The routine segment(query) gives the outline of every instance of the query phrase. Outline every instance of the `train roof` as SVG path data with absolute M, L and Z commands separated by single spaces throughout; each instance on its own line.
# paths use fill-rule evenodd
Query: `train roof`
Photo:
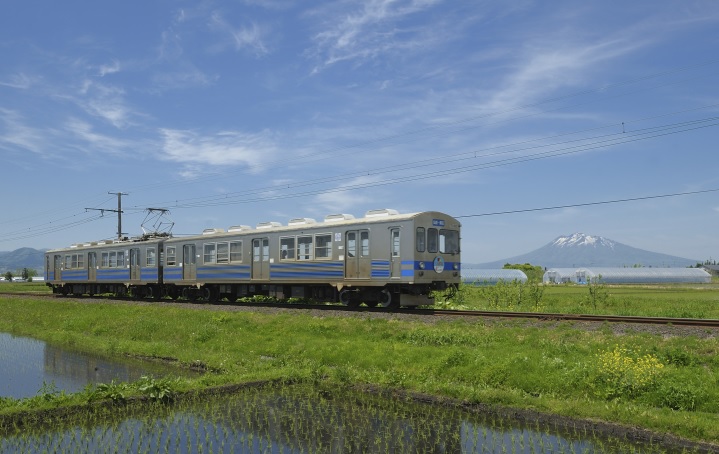
M 407 213 L 401 213 L 393 209 L 368 210 L 363 217 L 357 218 L 350 214 L 341 213 L 327 215 L 321 222 L 311 218 L 292 218 L 285 226 L 278 222 L 262 222 L 253 227 L 241 224 L 231 226 L 227 229 L 219 228 L 209 228 L 198 234 L 180 237 L 173 237 L 166 235 L 145 235 L 141 237 L 98 241 L 74 244 L 69 247 L 54 249 L 46 252 L 65 251 L 79 249 L 118 246 L 124 246 L 139 243 L 150 243 L 162 240 L 170 242 L 187 240 L 188 238 L 217 237 L 233 236 L 240 232 L 259 232 L 268 230 L 277 231 L 289 231 L 304 227 L 309 228 L 318 228 L 342 225 L 357 225 L 408 220 L 424 215 L 441 216 L 445 218 L 451 218 L 459 226 L 459 222 L 447 214 L 435 211 L 430 211 Z

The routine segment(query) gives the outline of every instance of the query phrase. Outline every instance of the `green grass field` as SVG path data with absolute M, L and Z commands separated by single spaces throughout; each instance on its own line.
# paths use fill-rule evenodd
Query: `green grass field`
M 549 285 L 521 284 L 515 282 L 488 286 L 462 286 L 459 293 L 450 298 L 439 296 L 437 306 L 461 309 L 565 313 L 575 313 L 644 316 L 719 319 L 719 283 L 705 284 L 645 285 Z
M 531 409 L 572 417 L 593 418 L 652 429 L 693 439 L 719 442 L 719 339 L 631 333 L 615 334 L 607 325 L 591 332 L 568 322 L 550 325 L 529 326 L 523 321 L 492 323 L 457 321 L 425 322 L 366 317 L 311 316 L 298 312 L 271 314 L 117 303 L 93 303 L 0 296 L 0 330 L 18 335 L 25 335 L 70 348 L 113 355 L 134 355 L 178 358 L 184 364 L 203 364 L 212 372 L 195 379 L 180 379 L 171 385 L 180 390 L 268 379 L 281 379 L 338 386 L 365 384 L 404 389 L 475 402 Z M 0 400 L 0 413 L 16 412 L 21 409 L 85 403 L 90 399 L 90 391 L 55 401 L 42 396 L 22 401 Z M 656 305 L 675 304 L 680 298 L 655 297 Z

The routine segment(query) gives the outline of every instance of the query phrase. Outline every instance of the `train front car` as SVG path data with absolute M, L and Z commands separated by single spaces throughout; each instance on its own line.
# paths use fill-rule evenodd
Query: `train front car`
M 348 226 L 345 230 L 345 275 L 339 298 L 342 303 L 352 306 L 363 303 L 369 306 L 396 307 L 412 307 L 434 304 L 432 292 L 458 286 L 460 282 L 460 223 L 449 215 L 438 212 L 427 212 L 400 214 L 394 210 L 371 210 L 356 226 Z
M 461 281 L 461 268 L 460 237 L 461 225 L 458 220 L 446 214 L 438 212 L 421 212 L 412 217 L 407 229 L 402 229 L 398 232 L 391 230 L 393 248 L 392 253 L 393 258 L 392 266 L 401 266 L 401 283 L 397 292 L 397 285 L 390 284 L 395 290 L 394 294 L 400 298 L 399 305 L 408 307 L 435 304 L 431 292 L 457 288 Z M 397 250 L 399 250 L 400 263 L 397 264 Z

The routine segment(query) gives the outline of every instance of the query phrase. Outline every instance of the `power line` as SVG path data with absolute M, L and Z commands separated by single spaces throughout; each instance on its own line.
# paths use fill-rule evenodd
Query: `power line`
M 719 63 L 719 59 L 713 59 L 698 63 L 679 67 L 610 84 L 606 84 L 600 87 L 578 91 L 563 95 L 541 99 L 535 102 L 506 109 L 433 125 L 396 134 L 392 134 L 354 144 L 332 148 L 296 158 L 288 161 L 301 160 L 305 162 L 315 161 L 329 154 L 336 158 L 338 151 L 348 150 L 410 136 L 468 123 L 474 121 L 535 107 L 583 95 L 594 93 L 603 93 L 610 89 L 657 78 Z M 208 178 L 214 178 L 239 173 L 246 173 L 245 169 L 231 172 L 216 172 L 208 175 L 172 182 L 153 183 L 136 188 L 137 189 L 154 188 L 204 180 Z M 506 122 L 550 112 L 593 102 L 588 101 L 583 103 L 535 112 L 519 117 L 514 117 L 500 121 Z M 288 164 L 287 158 L 264 164 L 264 167 Z M 624 96 L 642 90 L 637 90 L 603 98 L 602 99 Z M 445 132 L 444 134 L 454 133 L 471 128 Z M 659 86 L 684 82 L 673 81 Z M 653 89 L 658 86 L 648 88 Z
M 631 202 L 636 201 L 656 199 L 700 194 L 714 192 L 719 192 L 719 188 L 712 189 L 666 194 L 629 198 L 604 201 L 581 203 L 556 206 L 537 208 L 533 208 L 495 212 L 476 214 L 453 216 L 456 218 L 464 218 L 502 215 L 551 210 L 608 204 Z
M 514 164 L 567 155 L 659 137 L 666 136 L 703 128 L 719 126 L 719 117 L 711 117 L 705 119 L 650 128 L 631 133 L 615 134 L 608 138 L 601 136 L 598 141 L 582 144 L 578 144 L 525 156 L 512 157 L 471 165 L 415 174 L 372 182 L 355 184 L 332 189 L 323 189 L 285 194 L 277 194 L 247 198 L 238 198 L 249 193 L 262 193 L 262 190 L 240 193 L 242 195 L 230 197 L 225 196 L 199 201 L 173 205 L 174 209 L 232 205 L 302 197 L 321 194 L 326 194 L 395 184 L 422 179 L 435 178 Z M 371 173 L 361 173 L 365 175 L 374 176 L 387 172 L 383 170 Z M 311 182 L 294 185 L 292 188 L 316 184 Z M 476 158 L 472 155 L 455 161 L 464 161 Z M 286 189 L 284 187 L 276 187 L 265 190 L 276 189 Z M 516 152 L 521 150 L 511 150 Z

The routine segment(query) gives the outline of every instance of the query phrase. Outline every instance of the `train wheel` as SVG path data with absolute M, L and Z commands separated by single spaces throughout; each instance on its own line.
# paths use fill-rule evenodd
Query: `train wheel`
M 348 307 L 355 307 L 359 306 L 359 302 L 356 300 L 354 291 L 346 290 L 342 290 L 339 295 L 340 302 L 344 305 Z
M 380 293 L 380 297 L 379 304 L 381 307 L 388 308 L 399 308 L 399 300 L 393 297 L 392 293 L 387 289 L 383 289 Z

